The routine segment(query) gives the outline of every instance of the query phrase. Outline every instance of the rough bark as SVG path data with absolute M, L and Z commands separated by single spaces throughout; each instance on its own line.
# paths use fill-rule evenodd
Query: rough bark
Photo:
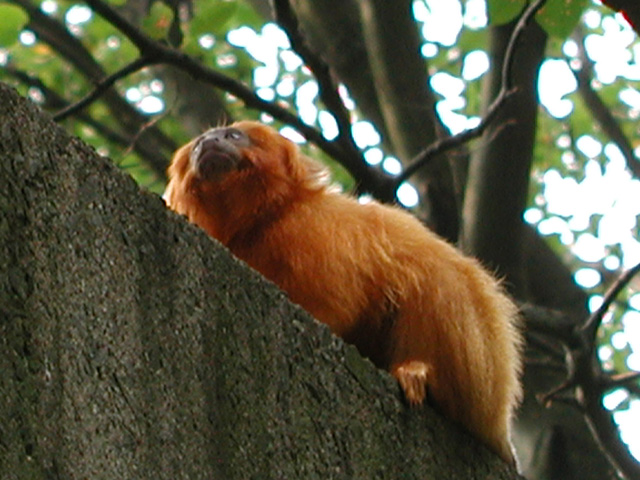
M 0 372 L 0 470 L 6 479 L 83 478 L 119 479 L 272 478 L 453 478 L 504 479 L 516 477 L 498 458 L 429 408 L 411 409 L 404 405 L 396 383 L 285 298 L 284 294 L 231 256 L 202 232 L 166 210 L 159 197 L 140 191 L 133 181 L 88 147 L 67 134 L 7 86 L 0 83 Z

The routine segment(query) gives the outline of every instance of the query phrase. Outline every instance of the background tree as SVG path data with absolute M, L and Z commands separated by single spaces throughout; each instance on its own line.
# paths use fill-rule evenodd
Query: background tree
M 618 13 L 585 1 L 549 1 L 534 20 L 518 27 L 517 19 L 527 2 L 496 0 L 487 2 L 488 23 L 482 2 L 293 0 L 289 2 L 242 1 L 88 2 L 89 7 L 71 2 L 13 0 L 0 4 L 3 27 L 0 78 L 13 81 L 23 92 L 52 112 L 69 129 L 112 157 L 143 185 L 160 193 L 164 182 L 164 169 L 174 148 L 212 124 L 242 116 L 293 127 L 312 144 L 306 148 L 332 165 L 344 186 L 389 202 L 413 186 L 419 194 L 416 213 L 432 228 L 497 271 L 523 307 L 527 320 L 526 398 L 517 427 L 516 443 L 525 472 L 530 478 L 605 478 L 615 468 L 637 477 L 639 465 L 618 437 L 612 414 L 629 412 L 638 401 L 638 342 L 633 335 L 640 301 L 629 278 L 615 289 L 616 297 L 602 297 L 605 289 L 639 258 L 634 214 L 627 210 L 625 238 L 614 237 L 611 211 L 593 204 L 588 212 L 568 211 L 553 192 L 578 194 L 592 180 L 617 171 L 621 189 L 637 189 L 637 118 L 640 105 L 637 83 L 640 48 L 631 26 L 640 24 L 635 0 L 608 2 Z M 553 111 L 551 102 L 541 102 L 540 69 L 562 66 L 576 77 L 571 114 Z M 449 134 L 472 128 L 483 139 L 468 143 L 470 133 L 449 142 Z M 452 22 L 450 39 L 439 34 L 438 22 Z M 596 277 L 591 283 L 573 281 L 585 273 Z M 597 49 L 612 34 L 614 46 Z M 634 196 L 610 199 L 620 205 Z M 626 70 L 614 72 L 616 58 Z

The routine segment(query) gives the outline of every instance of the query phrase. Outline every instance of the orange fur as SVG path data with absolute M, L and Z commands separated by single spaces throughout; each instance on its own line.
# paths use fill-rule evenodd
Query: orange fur
M 253 122 L 242 122 L 219 129 L 212 129 L 178 150 L 169 169 L 170 180 L 164 197 L 171 208 L 183 214 L 288 293 L 290 297 L 379 366 L 388 370 L 397 378 L 410 404 L 421 404 L 427 393 L 444 413 L 483 440 L 507 462 L 514 462 L 509 436 L 510 419 L 522 393 L 519 382 L 521 339 L 516 327 L 517 310 L 492 277 L 474 260 L 466 257 L 422 226 L 414 217 L 400 209 L 373 202 L 364 205 L 327 187 L 324 168 L 300 153 L 297 147 L 272 129 Z

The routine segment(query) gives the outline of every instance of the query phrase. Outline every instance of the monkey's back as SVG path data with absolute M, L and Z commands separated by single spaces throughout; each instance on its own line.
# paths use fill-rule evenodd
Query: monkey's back
M 497 281 L 478 264 L 426 229 L 411 215 L 397 208 L 372 203 L 362 206 L 350 197 L 320 191 L 292 205 L 290 211 L 250 244 L 238 244 L 231 250 L 286 291 L 294 302 L 298 303 L 380 366 L 394 372 L 398 365 L 417 360 L 428 366 L 427 387 L 430 396 L 441 411 L 484 440 L 507 461 L 513 460 L 508 434 L 510 419 L 521 394 L 519 383 L 521 339 L 516 325 L 517 313 L 515 306 L 504 294 Z

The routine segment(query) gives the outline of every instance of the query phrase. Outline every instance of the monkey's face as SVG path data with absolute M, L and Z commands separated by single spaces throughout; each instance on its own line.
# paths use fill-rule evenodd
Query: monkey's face
M 214 184 L 220 189 L 224 183 L 234 183 L 236 187 L 241 183 L 252 178 L 260 178 L 262 183 L 268 179 L 292 179 L 295 175 L 292 158 L 296 156 L 297 148 L 289 141 L 270 128 L 251 122 L 240 122 L 230 126 L 211 129 L 192 141 L 188 150 L 189 169 L 194 175 L 196 182 L 201 183 Z
M 198 208 L 215 209 L 228 213 L 243 208 L 255 211 L 261 210 L 270 202 L 280 202 L 290 196 L 307 172 L 308 168 L 299 158 L 297 147 L 273 129 L 254 122 L 247 121 L 209 130 L 182 147 L 175 154 L 168 172 L 170 180 L 164 196 L 169 206 L 182 213 Z
M 190 168 L 199 179 L 214 182 L 222 181 L 230 172 L 240 171 L 252 167 L 251 163 L 243 153 L 243 149 L 251 147 L 252 142 L 247 133 L 235 127 L 222 127 L 209 130 L 195 139 L 190 150 L 189 159 Z
M 204 228 L 214 237 L 225 240 L 238 225 L 260 220 L 263 216 L 270 216 L 300 196 L 323 189 L 326 172 L 323 167 L 300 154 L 296 145 L 279 134 L 276 130 L 256 122 L 246 121 L 229 126 L 211 129 L 180 148 L 175 154 L 168 171 L 169 181 L 164 196 L 166 203 L 174 210 L 188 216 L 190 220 Z

